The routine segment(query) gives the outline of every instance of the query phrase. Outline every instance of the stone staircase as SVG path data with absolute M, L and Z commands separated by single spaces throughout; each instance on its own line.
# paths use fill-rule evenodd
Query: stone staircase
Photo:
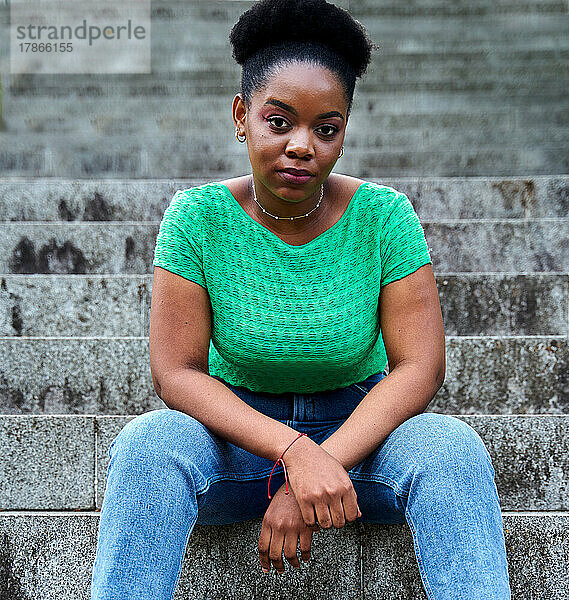
M 154 243 L 161 217 L 175 190 L 198 185 L 213 178 L 177 180 L 87 180 L 7 177 L 0 180 L 0 342 L 0 596 L 1 600 L 88 600 L 91 570 L 96 548 L 98 517 L 104 494 L 109 444 L 134 415 L 165 406 L 153 391 L 149 367 L 148 332 Z M 493 459 L 503 515 L 513 598 L 520 600 L 566 600 L 569 587 L 569 203 L 569 175 L 520 178 L 475 177 L 391 178 L 371 179 L 407 193 L 425 226 L 439 288 L 447 337 L 447 378 L 428 410 L 450 414 L 466 421 L 482 436 Z M 314 536 L 312 561 L 297 573 L 288 568 L 285 577 L 262 574 L 256 551 L 261 519 L 219 527 L 196 526 L 190 539 L 175 599 L 315 598 L 396 600 L 425 599 L 414 554 L 411 534 L 406 525 L 352 524 Z
M 569 14 L 567 0 L 412 0 L 339 0 L 368 30 L 371 38 L 380 45 L 364 78 L 358 84 L 342 162 L 345 172 L 367 178 L 381 176 L 520 176 L 569 172 L 569 107 L 567 101 L 569 70 Z M 0 71 L 2 75 L 2 131 L 0 135 L 0 172 L 13 176 L 136 178 L 225 177 L 249 170 L 247 152 L 235 141 L 230 109 L 232 98 L 239 88 L 240 69 L 232 59 L 228 36 L 232 25 L 251 2 L 245 0 L 152 0 L 152 74 L 11 74 L 8 61 L 8 2 L 0 2 Z

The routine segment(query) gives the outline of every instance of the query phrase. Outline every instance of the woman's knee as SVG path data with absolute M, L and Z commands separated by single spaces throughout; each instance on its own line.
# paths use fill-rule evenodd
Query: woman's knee
M 158 454 L 162 456 L 167 454 L 166 450 L 177 444 L 183 443 L 182 439 L 194 438 L 204 434 L 205 427 L 193 417 L 179 411 L 167 408 L 150 411 L 137 416 L 127 423 L 111 443 L 108 452 L 110 458 L 119 452 L 131 456 L 152 456 Z
M 423 413 L 409 419 L 409 425 L 416 429 L 417 438 L 420 442 L 416 457 L 428 468 L 438 467 L 444 470 L 457 468 L 462 469 L 469 464 L 486 464 L 490 466 L 493 475 L 495 474 L 491 457 L 482 439 L 475 429 L 465 422 L 455 417 L 438 413 Z

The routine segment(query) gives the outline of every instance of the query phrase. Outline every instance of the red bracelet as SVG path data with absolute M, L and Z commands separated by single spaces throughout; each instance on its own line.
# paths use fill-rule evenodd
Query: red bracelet
M 289 495 L 288 486 L 288 480 L 286 468 L 285 464 L 282 458 L 284 454 L 292 444 L 302 436 L 307 436 L 307 433 L 299 433 L 297 437 L 291 442 L 283 452 L 279 458 L 275 463 L 269 477 L 268 486 L 268 498 L 271 499 L 270 490 L 270 483 L 273 472 L 279 462 L 282 464 L 284 472 L 285 480 L 285 494 Z

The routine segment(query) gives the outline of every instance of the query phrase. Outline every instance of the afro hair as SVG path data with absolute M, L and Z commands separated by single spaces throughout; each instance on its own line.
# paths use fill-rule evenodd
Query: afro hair
M 348 113 L 351 106 L 356 78 L 363 76 L 370 62 L 372 50 L 380 48 L 370 40 L 364 27 L 345 10 L 325 0 L 260 0 L 242 14 L 232 29 L 229 38 L 233 50 L 232 54 L 237 63 L 242 66 L 242 90 L 245 101 L 249 106 L 252 93 L 263 85 L 274 66 L 287 61 L 305 61 L 319 64 L 334 71 L 342 81 L 348 101 Z
M 366 31 L 359 21 L 355 20 L 347 11 L 324 0 L 261 0 L 241 15 L 231 32 L 230 41 L 233 47 L 233 56 L 237 63 L 243 66 L 249 58 L 262 49 L 268 46 L 290 41 L 309 42 L 319 43 L 328 47 L 341 56 L 349 63 L 357 77 L 361 77 L 365 72 L 371 59 L 371 50 L 378 47 L 369 38 Z

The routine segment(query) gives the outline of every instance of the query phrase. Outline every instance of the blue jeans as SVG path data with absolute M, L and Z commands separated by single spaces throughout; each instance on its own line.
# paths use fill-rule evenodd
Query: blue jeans
M 267 482 L 274 463 L 221 439 L 194 418 L 178 410 L 162 409 L 141 414 L 128 423 L 110 445 L 106 490 L 100 515 L 97 551 L 92 573 L 91 600 L 172 600 L 179 577 L 187 543 L 195 524 L 219 525 L 261 517 L 268 507 Z M 421 579 L 429 600 L 507 600 L 511 599 L 502 517 L 491 458 L 481 438 L 470 425 L 452 416 L 426 412 L 410 418 L 395 429 L 375 451 L 349 471 L 363 516 L 358 521 L 373 523 L 409 523 Z M 313 394 L 282 394 L 258 393 L 219 380 L 252 407 L 310 436 L 319 444 L 336 430 L 384 374 L 380 373 L 347 387 Z M 271 479 L 272 494 L 285 482 L 280 464 Z

